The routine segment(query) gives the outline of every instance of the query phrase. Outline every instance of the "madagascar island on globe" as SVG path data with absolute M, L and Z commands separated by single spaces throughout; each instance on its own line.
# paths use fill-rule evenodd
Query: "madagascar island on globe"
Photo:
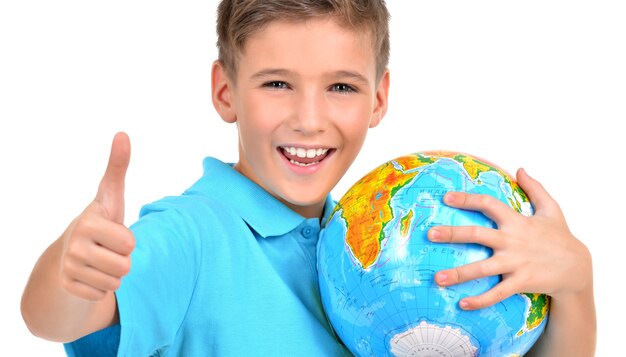
M 485 259 L 492 255 L 491 249 L 477 244 L 432 243 L 426 238 L 429 227 L 442 225 L 459 226 L 475 225 L 496 228 L 495 223 L 479 212 L 461 210 L 446 206 L 441 200 L 448 190 L 492 195 L 522 214 L 533 215 L 532 207 L 527 197 L 511 176 L 496 166 L 466 154 L 440 151 L 411 154 L 386 162 L 363 177 L 341 198 L 322 232 L 318 245 L 318 273 L 323 306 L 336 333 L 352 353 L 358 356 L 521 356 L 529 350 L 545 328 L 549 307 L 549 297 L 539 294 L 517 294 L 488 308 L 471 311 L 462 310 L 457 306 L 462 297 L 481 295 L 501 281 L 499 276 L 483 278 L 444 288 L 434 284 L 434 274 L 438 271 Z

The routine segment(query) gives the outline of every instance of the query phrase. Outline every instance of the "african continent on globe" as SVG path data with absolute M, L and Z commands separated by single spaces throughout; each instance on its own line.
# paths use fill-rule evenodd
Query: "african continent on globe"
M 490 248 L 475 244 L 453 244 L 431 243 L 427 238 L 427 232 L 431 226 L 445 225 L 460 226 L 474 225 L 496 228 L 495 223 L 479 212 L 456 209 L 444 205 L 441 198 L 448 190 L 492 195 L 522 214 L 529 216 L 534 212 L 527 196 L 506 172 L 492 164 L 463 153 L 438 151 L 411 154 L 384 163 L 362 178 L 341 198 L 322 232 L 318 245 L 318 273 L 323 306 L 335 331 L 351 352 L 358 356 L 521 356 L 529 350 L 546 326 L 550 298 L 541 294 L 517 294 L 488 308 L 471 311 L 462 310 L 457 306 L 460 298 L 482 294 L 502 280 L 500 276 L 487 277 L 444 288 L 434 284 L 434 274 L 438 271 L 485 259 L 493 254 Z

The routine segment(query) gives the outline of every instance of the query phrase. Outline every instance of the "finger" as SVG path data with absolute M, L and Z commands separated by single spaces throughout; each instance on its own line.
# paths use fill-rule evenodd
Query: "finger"
M 110 250 L 98 245 L 93 245 L 89 253 L 89 261 L 85 263 L 95 269 L 113 277 L 121 278 L 129 273 L 131 264 L 130 256 L 126 256 L 118 254 Z
M 529 176 L 523 168 L 519 168 L 516 174 L 518 183 L 527 195 L 534 206 L 536 210 L 553 210 L 558 207 L 558 205 L 545 189 L 541 183 Z
M 509 268 L 505 261 L 499 260 L 496 258 L 492 257 L 487 259 L 457 267 L 440 271 L 435 274 L 435 282 L 441 286 L 450 286 L 485 277 L 505 274 L 509 272 Z
M 64 280 L 62 283 L 63 288 L 68 292 L 73 295 L 86 300 L 93 301 L 97 301 L 102 300 L 106 296 L 107 292 L 99 289 L 94 288 L 90 286 L 79 281 L 71 280 Z
M 481 212 L 497 223 L 502 222 L 516 214 L 516 212 L 509 206 L 505 203 L 492 196 L 484 194 L 473 194 L 461 192 L 447 192 L 444 197 L 444 203 L 449 206 L 462 209 Z
M 428 232 L 428 237 L 432 242 L 441 243 L 474 243 L 483 245 L 495 249 L 503 248 L 504 241 L 498 231 L 490 228 L 479 226 L 438 226 L 436 227 L 432 227 Z
M 124 197 L 125 177 L 130 160 L 130 139 L 125 133 L 121 132 L 116 134 L 113 140 L 107 168 L 99 186 L 96 201 L 102 203 L 110 216 L 109 218 L 118 223 L 123 223 L 124 213 Z
M 127 256 L 131 254 L 135 246 L 135 239 L 133 233 L 128 228 L 121 224 L 109 221 L 106 217 L 102 217 L 97 215 L 92 215 L 87 219 L 82 219 L 78 221 L 74 231 L 74 235 L 79 236 L 83 235 L 92 241 L 113 252 L 123 256 Z
M 459 307 L 465 310 L 475 310 L 485 308 L 496 304 L 508 298 L 516 293 L 514 288 L 516 284 L 510 279 L 502 280 L 502 281 L 486 292 L 480 295 L 461 299 L 459 303 Z
M 129 256 L 135 248 L 135 239 L 133 233 L 126 227 L 123 225 L 114 223 L 112 224 L 99 226 L 94 232 L 94 241 L 109 250 L 123 256 Z
M 75 264 L 68 264 L 65 268 L 68 277 L 77 282 L 79 282 L 101 291 L 114 291 L 118 289 L 121 283 L 121 277 L 112 276 L 90 266 Z

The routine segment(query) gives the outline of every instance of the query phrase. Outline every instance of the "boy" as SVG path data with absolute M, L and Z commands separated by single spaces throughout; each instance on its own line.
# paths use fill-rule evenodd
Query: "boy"
M 130 155 L 130 142 L 124 133 L 115 136 L 107 169 L 95 199 L 40 258 L 25 290 L 22 305 L 23 317 L 35 335 L 66 343 L 68 354 L 171 355 L 336 355 L 349 354 L 333 334 L 320 305 L 315 268 L 317 235 L 334 204 L 328 195 L 356 157 L 369 128 L 378 125 L 386 111 L 389 85 L 387 11 L 382 1 L 225 0 L 219 6 L 218 26 L 220 57 L 212 67 L 212 100 L 223 121 L 237 124 L 239 133 L 239 160 L 233 167 L 207 157 L 204 176 L 181 196 L 165 198 L 142 208 L 140 220 L 128 229 L 122 225 L 124 178 Z M 540 355 L 591 355 L 595 344 L 595 331 L 590 257 L 584 246 L 569 233 L 559 208 L 538 183 L 520 171 L 517 179 L 536 205 L 537 215 L 526 219 L 482 196 L 448 195 L 448 205 L 482 211 L 499 223 L 499 230 L 475 233 L 472 229 L 439 227 L 431 232 L 432 240 L 473 241 L 493 246 L 495 256 L 487 261 L 437 274 L 438 284 L 447 285 L 486 275 L 505 274 L 503 282 L 485 295 L 462 300 L 464 308 L 474 309 L 492 304 L 520 290 L 552 294 L 553 306 L 549 327 L 534 351 Z

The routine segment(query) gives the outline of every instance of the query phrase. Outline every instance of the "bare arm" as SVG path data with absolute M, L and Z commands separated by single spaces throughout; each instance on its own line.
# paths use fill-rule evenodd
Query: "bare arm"
M 23 295 L 21 307 L 23 317 L 28 327 L 33 334 L 44 339 L 60 342 L 69 342 L 90 333 L 114 324 L 118 321 L 116 302 L 113 292 L 109 292 L 100 301 L 91 301 L 73 295 L 62 287 L 60 270 L 60 266 L 63 244 L 62 239 L 58 239 L 41 256 L 34 268 Z
M 581 277 L 581 281 L 589 282 L 581 291 L 574 293 L 567 293 L 560 295 L 552 295 L 551 303 L 548 326 L 539 340 L 526 356 L 530 357 L 537 356 L 579 356 L 583 357 L 595 355 L 597 326 L 591 270 L 591 257 L 587 251 L 587 256 L 582 256 L 579 264 L 588 272 L 587 276 Z
M 114 140 L 107 170 L 100 184 L 96 199 L 68 227 L 61 237 L 54 242 L 40 257 L 32 272 L 22 297 L 21 309 L 24 320 L 31 332 L 35 335 L 52 341 L 69 342 L 93 332 L 117 323 L 119 319 L 114 291 L 120 286 L 121 278 L 130 270 L 130 254 L 134 247 L 134 238 L 131 231 L 123 226 L 124 208 L 123 196 L 125 175 L 130 157 L 130 143 L 126 134 L 118 134 Z

